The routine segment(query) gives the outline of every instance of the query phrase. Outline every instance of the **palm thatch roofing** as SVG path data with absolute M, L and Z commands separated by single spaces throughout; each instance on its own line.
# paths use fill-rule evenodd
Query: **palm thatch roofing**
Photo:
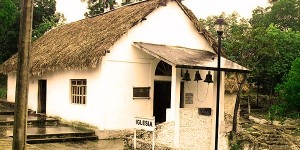
M 36 76 L 42 76 L 46 71 L 65 70 L 83 70 L 89 68 L 95 68 L 98 63 L 101 59 L 104 56 L 111 46 L 134 26 L 153 11 L 159 7 L 164 7 L 169 1 L 176 1 L 179 6 L 194 24 L 199 33 L 204 36 L 213 48 L 215 50 L 217 50 L 217 44 L 204 28 L 201 28 L 200 23 L 193 13 L 178 0 L 149 0 L 125 6 L 94 17 L 88 18 L 61 26 L 51 30 L 32 43 L 30 59 L 30 74 Z M 17 64 L 17 53 L 0 66 L 0 73 L 8 74 L 16 72 Z

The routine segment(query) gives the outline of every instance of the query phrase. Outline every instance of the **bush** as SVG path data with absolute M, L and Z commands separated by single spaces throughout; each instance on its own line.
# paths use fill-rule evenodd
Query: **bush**
M 286 117 L 286 103 L 284 103 L 280 104 L 272 105 L 269 110 L 269 120 L 273 121 L 276 120 L 282 120 L 283 117 Z

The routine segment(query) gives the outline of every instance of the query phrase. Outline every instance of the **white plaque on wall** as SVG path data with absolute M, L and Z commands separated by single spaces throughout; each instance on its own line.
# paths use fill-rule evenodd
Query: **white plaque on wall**
M 193 104 L 193 93 L 185 93 L 185 104 Z

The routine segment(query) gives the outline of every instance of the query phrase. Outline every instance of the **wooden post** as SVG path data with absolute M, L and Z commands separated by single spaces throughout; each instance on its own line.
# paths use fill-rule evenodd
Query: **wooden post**
M 32 27 L 33 5 L 33 0 L 21 0 L 20 30 L 19 33 L 19 42 L 18 61 L 16 81 L 15 106 L 14 122 L 13 139 L 13 150 L 26 150 L 26 142 L 27 114 L 28 96 L 29 64 L 29 54 L 31 45 Z
M 156 130 L 152 131 L 152 150 L 154 150 L 155 146 L 155 131 Z
M 137 147 L 137 140 L 136 135 L 137 137 L 137 132 L 135 128 L 134 131 L 134 149 L 138 148 Z

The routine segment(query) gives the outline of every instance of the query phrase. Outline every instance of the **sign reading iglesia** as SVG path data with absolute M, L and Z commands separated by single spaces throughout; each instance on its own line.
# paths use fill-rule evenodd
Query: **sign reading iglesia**
M 148 131 L 154 131 L 155 127 L 155 117 L 149 118 L 139 117 L 135 117 L 135 128 L 138 129 L 142 129 Z
M 135 117 L 135 122 L 134 139 L 134 149 L 136 149 L 137 142 L 136 135 L 136 131 L 137 129 L 140 130 L 152 131 L 152 150 L 154 150 L 155 144 L 154 140 L 155 134 L 154 135 L 155 127 L 155 117 L 150 118 L 140 117 Z

